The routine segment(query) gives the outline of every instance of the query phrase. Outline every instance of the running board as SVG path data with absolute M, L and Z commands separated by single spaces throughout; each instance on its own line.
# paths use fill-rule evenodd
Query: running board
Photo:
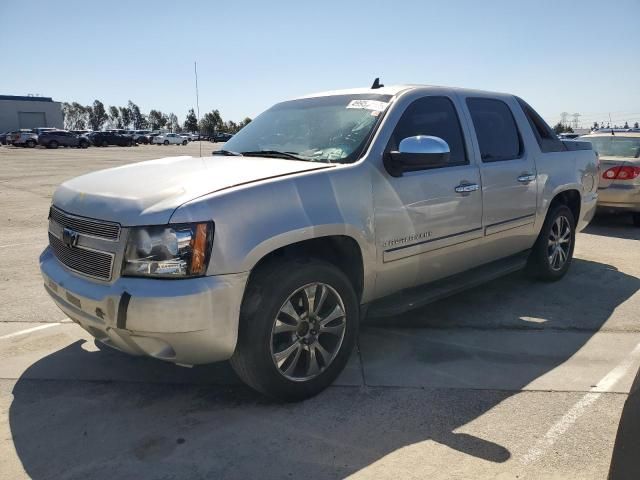
M 524 269 L 530 251 L 527 251 L 477 267 L 473 269 L 427 284 L 403 290 L 373 302 L 368 307 L 367 314 L 368 318 L 384 317 L 397 315 L 420 307 L 463 291 L 483 284 L 503 276 Z

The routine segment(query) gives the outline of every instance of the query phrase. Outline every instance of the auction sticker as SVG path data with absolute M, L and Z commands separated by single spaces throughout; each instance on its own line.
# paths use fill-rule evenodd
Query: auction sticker
M 363 109 L 375 111 L 379 112 L 385 110 L 388 105 L 388 102 L 377 101 L 373 100 L 352 100 L 347 106 L 346 108 L 357 109 Z

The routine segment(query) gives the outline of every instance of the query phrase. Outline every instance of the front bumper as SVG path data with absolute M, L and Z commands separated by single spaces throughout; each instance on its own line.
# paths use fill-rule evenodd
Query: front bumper
M 130 354 L 149 356 L 174 363 L 190 365 L 209 363 L 229 359 L 236 347 L 240 307 L 248 273 L 203 277 L 191 279 L 169 280 L 121 277 L 112 283 L 97 282 L 73 273 L 64 267 L 47 247 L 40 257 L 40 266 L 45 288 L 60 309 L 74 321 L 103 343 Z

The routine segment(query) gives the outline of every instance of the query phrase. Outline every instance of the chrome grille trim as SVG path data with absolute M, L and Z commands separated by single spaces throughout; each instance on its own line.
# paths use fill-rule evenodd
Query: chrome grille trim
M 81 234 L 88 236 L 115 241 L 119 239 L 121 228 L 119 224 L 111 222 L 107 222 L 69 214 L 53 206 L 50 209 L 50 214 L 49 218 L 64 228 L 69 228 Z
M 112 253 L 99 251 L 78 246 L 74 247 L 69 247 L 49 231 L 49 244 L 56 258 L 64 265 L 75 272 L 98 279 L 108 281 L 111 279 L 115 255 Z

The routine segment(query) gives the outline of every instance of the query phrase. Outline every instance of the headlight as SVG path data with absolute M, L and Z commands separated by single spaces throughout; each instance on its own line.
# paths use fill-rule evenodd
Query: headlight
M 136 227 L 130 230 L 126 246 L 122 271 L 122 276 L 142 276 L 168 278 L 181 278 L 205 275 L 211 253 L 213 237 L 213 222 L 201 223 L 156 226 Z

